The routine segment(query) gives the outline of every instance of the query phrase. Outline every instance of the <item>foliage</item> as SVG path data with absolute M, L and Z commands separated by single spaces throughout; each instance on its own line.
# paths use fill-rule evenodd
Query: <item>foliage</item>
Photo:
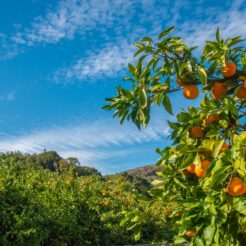
M 0 153 L 0 158 L 6 160 L 10 160 L 14 163 L 18 162 L 20 164 L 25 165 L 23 166 L 36 165 L 34 166 L 45 168 L 50 170 L 53 171 L 59 170 L 60 172 L 64 171 L 66 172 L 72 166 L 75 174 L 79 176 L 98 175 L 102 175 L 99 171 L 92 167 L 86 166 L 81 166 L 77 158 L 73 157 L 68 157 L 70 158 L 65 159 L 58 155 L 58 153 L 54 151 L 44 151 L 43 153 L 37 154 L 36 153 L 32 154 L 24 154 L 20 152 L 14 152 Z
M 146 127 L 150 119 L 151 106 L 156 104 L 165 108 L 168 113 L 173 114 L 172 106 L 169 95 L 182 89 L 186 98 L 193 99 L 197 96 L 197 86 L 205 95 L 199 108 L 191 107 L 186 110 L 182 110 L 177 116 L 177 122 L 168 122 L 172 131 L 170 136 L 173 141 L 173 145 L 162 150 L 157 150 L 161 157 L 158 163 L 164 168 L 159 174 L 162 179 L 154 183 L 158 186 L 152 189 L 152 200 L 160 199 L 177 202 L 177 208 L 172 214 L 178 232 L 173 241 L 175 245 L 183 245 L 188 242 L 192 245 L 246 245 L 246 195 L 246 170 L 245 166 L 246 150 L 245 130 L 246 84 L 246 49 L 238 45 L 243 41 L 240 37 L 224 39 L 220 37 L 219 29 L 217 29 L 215 41 L 207 41 L 200 57 L 197 50 L 194 54 L 194 47 L 190 48 L 178 37 L 169 35 L 173 29 L 172 27 L 160 33 L 157 41 L 145 36 L 140 42 L 135 43 L 137 50 L 134 55 L 139 57 L 135 65 L 129 64 L 130 77 L 124 79 L 130 83 L 131 88 L 126 89 L 118 87 L 116 96 L 107 99 L 107 104 L 103 109 L 114 110 L 114 116 L 118 116 L 121 124 L 126 119 L 131 121 L 139 128 Z M 237 184 L 232 185 L 232 181 L 235 177 L 239 180 Z M 205 168 L 202 163 L 208 163 Z
M 136 195 L 144 197 L 146 190 L 135 192 L 133 188 L 140 187 L 138 182 L 136 186 L 128 176 L 120 175 L 112 177 L 106 179 L 99 175 L 85 176 L 79 176 L 75 170 L 76 166 L 72 165 L 62 170 L 52 171 L 37 164 L 33 164 L 26 160 L 35 159 L 36 155 L 23 155 L 19 153 L 0 154 L 0 245 L 116 245 L 133 244 L 136 242 L 149 243 L 155 240 L 167 240 L 172 232 L 171 228 L 165 228 L 166 219 L 170 213 L 163 211 L 166 208 L 150 209 L 146 213 L 147 200 L 140 200 Z M 137 222 L 137 215 L 140 213 L 145 215 L 145 221 L 138 223 L 135 230 L 128 230 L 128 224 Z M 130 218 L 124 223 L 120 223 L 130 211 L 137 211 L 138 213 Z M 164 229 L 166 234 L 161 234 Z
M 78 176 L 86 176 L 97 175 L 101 176 L 101 173 L 96 169 L 92 167 L 84 166 L 76 166 L 75 168 L 75 172 L 76 172 Z

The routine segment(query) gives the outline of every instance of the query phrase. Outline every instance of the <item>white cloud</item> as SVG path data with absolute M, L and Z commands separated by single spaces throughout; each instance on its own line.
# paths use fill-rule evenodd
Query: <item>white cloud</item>
M 101 31 L 111 27 L 117 24 L 117 18 L 122 17 L 123 21 L 127 21 L 127 16 L 131 11 L 131 9 L 134 4 L 134 0 L 116 0 L 118 1 L 110 0 L 89 0 L 91 1 L 83 0 L 61 0 L 55 10 L 49 10 L 45 16 L 40 16 L 35 18 L 30 27 L 18 32 L 12 37 L 12 41 L 17 44 L 31 46 L 40 43 L 56 43 L 63 39 L 72 39 L 77 32 L 84 35 L 92 30 L 99 30 Z
M 147 34 L 153 34 L 165 27 L 176 24 L 185 36 L 189 36 L 189 40 L 193 41 L 202 39 L 213 32 L 215 27 L 220 26 L 224 26 L 227 32 L 231 33 L 240 32 L 242 35 L 245 31 L 245 21 L 242 15 L 245 11 L 245 1 L 241 0 L 236 0 L 232 2 L 223 2 L 223 4 L 209 4 L 204 1 L 199 1 L 193 2 L 189 1 L 147 0 L 89 0 L 60 0 L 57 5 L 46 11 L 45 15 L 36 17 L 27 28 L 18 27 L 17 32 L 10 37 L 11 42 L 10 46 L 20 50 L 25 46 L 31 46 L 39 44 L 43 44 L 56 43 L 65 39 L 73 39 L 77 33 L 83 39 L 90 40 L 90 33 L 96 31 L 98 35 L 104 36 L 107 39 L 127 38 L 128 42 L 133 37 L 138 37 Z M 0 37 L 6 35 L 1 33 Z M 192 13 L 188 15 L 187 12 Z
M 99 121 L 93 124 L 69 127 L 58 127 L 51 129 L 35 132 L 31 134 L 17 137 L 10 137 L 0 140 L 0 151 L 18 151 L 32 153 L 37 152 L 41 152 L 45 149 L 50 150 L 55 150 L 64 157 L 74 156 L 78 158 L 82 164 L 87 163 L 85 164 L 95 166 L 104 172 L 105 167 L 100 164 L 103 163 L 107 163 L 108 160 L 112 160 L 118 156 L 126 156 L 134 146 L 141 148 L 141 144 L 144 144 L 159 140 L 168 134 L 169 128 L 159 123 L 155 123 L 146 129 L 140 131 L 135 127 L 133 127 L 128 124 L 124 126 L 119 126 L 115 120 Z
M 163 27 L 162 19 L 165 20 L 165 26 L 177 25 L 176 33 L 180 36 L 191 46 L 197 46 L 202 47 L 207 39 L 214 39 L 215 29 L 220 26 L 222 37 L 230 37 L 240 35 L 246 38 L 246 19 L 242 18 L 242 14 L 246 11 L 245 1 L 235 1 L 230 5 L 226 5 L 226 9 L 217 8 L 212 6 L 207 9 L 201 9 L 202 1 L 195 4 L 188 1 L 186 2 L 182 1 L 182 4 L 178 1 L 164 5 L 165 1 L 157 5 L 150 1 L 141 1 L 143 10 L 138 16 L 139 21 L 128 23 L 134 32 L 130 33 L 127 38 L 122 37 L 122 33 L 116 37 L 115 42 L 106 44 L 102 49 L 90 52 L 87 56 L 79 59 L 69 66 L 61 68 L 54 72 L 51 77 L 55 82 L 70 83 L 76 81 L 81 81 L 90 79 L 121 76 L 126 72 L 127 63 L 133 61 L 133 48 L 130 43 L 137 40 L 146 35 L 155 36 L 160 32 Z M 193 17 L 181 15 L 185 11 L 192 11 Z M 147 18 L 149 22 L 143 21 Z
M 67 68 L 61 68 L 54 72 L 51 79 L 58 83 L 62 82 L 63 83 L 70 83 L 73 81 L 89 79 L 93 79 L 103 77 L 110 77 L 121 76 L 126 67 L 128 63 L 132 61 L 132 55 L 134 50 L 132 46 L 126 41 L 122 41 L 121 43 L 109 45 L 97 52 L 91 52 L 86 58 L 81 58 L 74 63 L 71 67 Z
M 216 28 L 219 27 L 221 32 L 221 36 L 225 38 L 237 36 L 241 35 L 244 38 L 246 38 L 246 19 L 242 17 L 246 10 L 246 2 L 241 0 L 236 0 L 228 3 L 222 9 L 220 5 L 216 5 L 205 8 L 200 7 L 193 11 L 195 18 L 188 19 L 184 18 L 181 22 L 173 23 L 177 25 L 177 32 L 189 45 L 194 46 L 199 46 L 200 48 L 205 44 L 206 40 L 214 40 Z M 181 16 L 180 13 L 175 15 Z

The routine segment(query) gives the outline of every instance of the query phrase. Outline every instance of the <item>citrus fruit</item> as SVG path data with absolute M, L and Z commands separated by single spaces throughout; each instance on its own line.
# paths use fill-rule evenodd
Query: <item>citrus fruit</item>
M 211 90 L 213 98 L 216 99 L 220 99 L 225 95 L 227 91 L 227 87 L 222 83 L 218 82 L 215 82 L 214 85 L 213 85 Z
M 236 72 L 237 68 L 235 64 L 236 63 L 230 62 L 226 62 L 224 66 L 223 65 L 224 69 L 222 73 L 223 76 L 227 78 L 228 77 L 229 77 L 233 76 Z
M 193 85 L 184 85 L 184 87 L 183 94 L 185 98 L 190 99 L 194 99 L 198 97 L 199 93 L 199 88 L 198 90 L 197 86 Z
M 192 127 L 189 132 L 190 132 L 190 136 L 196 138 L 201 138 L 203 135 L 203 129 L 200 127 Z
M 192 164 L 191 165 L 187 167 L 187 171 L 191 173 L 195 173 L 195 166 L 196 165 Z
M 246 192 L 246 187 L 244 187 L 244 183 L 243 182 L 240 178 L 236 177 L 233 177 L 229 183 L 227 189 L 227 191 L 230 195 L 235 196 L 244 195 Z
M 195 229 L 190 229 L 192 230 L 188 230 L 185 234 L 187 235 L 185 236 L 192 237 L 196 234 L 196 233 Z
M 240 99 L 246 99 L 246 88 L 245 87 L 241 87 L 238 91 L 236 95 L 236 97 L 238 97 Z

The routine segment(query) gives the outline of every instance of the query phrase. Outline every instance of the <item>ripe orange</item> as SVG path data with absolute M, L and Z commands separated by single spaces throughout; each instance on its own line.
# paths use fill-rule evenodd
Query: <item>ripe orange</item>
M 246 89 L 246 79 L 243 84 L 243 85 Z
M 223 76 L 227 78 L 228 77 L 229 77 L 233 76 L 236 72 L 237 68 L 235 64 L 236 63 L 230 62 L 226 62 L 224 66 L 224 71 L 222 73 Z
M 246 187 L 244 187 L 244 183 L 243 182 L 240 178 L 236 177 L 233 177 L 229 183 L 227 189 L 227 191 L 230 195 L 235 196 L 244 195 L 246 192 Z
M 216 121 L 219 121 L 220 119 L 221 118 L 217 115 L 209 115 L 211 116 L 207 116 L 203 121 L 202 125 L 203 125 L 205 128 L 207 124 L 208 125 Z
M 246 138 L 246 132 L 245 132 L 240 135 L 242 138 Z
M 236 96 L 237 97 L 240 99 L 246 99 L 246 88 L 245 87 L 241 87 L 237 93 Z
M 198 90 L 197 86 L 193 85 L 184 85 L 184 87 L 183 94 L 185 98 L 190 99 L 194 99 L 198 97 L 199 93 L 199 88 Z
M 209 160 L 202 160 L 201 163 L 201 167 L 204 169 L 206 169 L 210 167 L 211 163 Z
M 192 164 L 191 165 L 187 167 L 187 171 L 191 173 L 195 173 L 195 166 L 196 165 Z
M 216 99 L 220 99 L 225 95 L 227 91 L 227 87 L 222 83 L 218 82 L 215 82 L 214 85 L 213 85 L 211 90 L 213 98 Z
M 220 120 L 220 117 L 217 115 L 211 115 L 207 117 L 206 118 L 206 123 L 208 123 L 208 124 L 213 122 L 216 121 Z
M 204 168 L 196 166 L 195 169 L 195 174 L 199 177 L 204 178 L 206 175 L 206 168 Z
M 192 229 L 190 230 L 185 233 L 187 235 L 185 236 L 192 237 L 196 234 L 196 230 L 194 229 Z
M 203 129 L 200 127 L 192 127 L 189 132 L 191 137 L 197 138 L 201 138 L 203 135 Z

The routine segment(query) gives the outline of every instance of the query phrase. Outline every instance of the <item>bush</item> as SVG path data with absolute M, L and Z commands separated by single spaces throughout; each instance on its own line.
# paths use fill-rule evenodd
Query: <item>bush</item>
M 59 245 L 63 244 L 72 245 L 118 245 L 131 244 L 137 242 L 150 242 L 162 238 L 163 223 L 166 218 L 164 210 L 157 207 L 154 209 L 146 209 L 148 201 L 145 195 L 146 190 L 141 191 L 136 192 L 131 189 L 135 186 L 127 176 L 117 175 L 106 180 L 99 175 L 85 176 L 78 177 L 72 164 L 66 171 L 51 171 L 39 165 L 23 162 L 26 156 L 19 153 L 15 154 L 2 154 L 0 160 L 0 244 L 5 245 Z M 135 230 L 129 230 L 129 224 L 137 222 L 138 214 L 144 214 L 145 218 L 145 222 L 136 224 Z M 132 211 L 132 218 L 127 214 Z M 139 188 L 139 178 L 136 186 Z M 125 220 L 124 224 L 121 220 Z

